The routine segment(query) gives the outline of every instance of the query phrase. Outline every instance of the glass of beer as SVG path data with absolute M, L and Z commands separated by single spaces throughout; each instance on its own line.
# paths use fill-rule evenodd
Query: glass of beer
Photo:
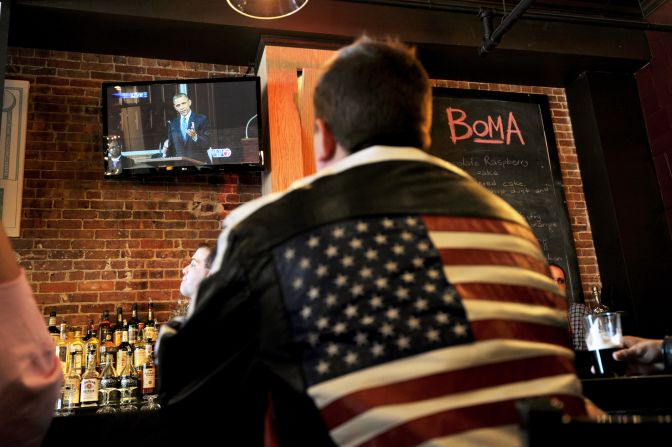
M 616 376 L 625 374 L 625 363 L 614 360 L 612 354 L 623 347 L 622 337 L 621 316 L 619 312 L 605 312 L 601 313 L 592 313 L 585 316 L 584 321 L 587 349 L 591 352 L 593 365 L 595 374 L 601 376 Z

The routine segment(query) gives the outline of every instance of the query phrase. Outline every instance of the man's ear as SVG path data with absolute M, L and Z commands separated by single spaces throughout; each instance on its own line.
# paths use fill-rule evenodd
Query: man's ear
M 327 123 L 318 118 L 315 123 L 316 124 L 315 139 L 315 152 L 318 163 L 323 164 L 333 159 L 336 153 L 337 145 L 336 141 Z

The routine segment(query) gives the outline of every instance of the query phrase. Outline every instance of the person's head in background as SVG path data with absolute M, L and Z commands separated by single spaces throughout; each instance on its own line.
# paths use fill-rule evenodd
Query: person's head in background
M 314 103 L 316 121 L 315 136 L 315 150 L 317 166 L 320 169 L 350 154 L 373 145 L 406 146 L 426 149 L 430 146 L 431 108 L 431 87 L 428 75 L 416 56 L 414 50 L 396 41 L 377 41 L 363 36 L 353 44 L 341 50 L 328 64 L 315 90 Z
M 194 253 L 189 263 L 182 271 L 182 281 L 180 287 L 180 293 L 186 297 L 193 299 L 196 295 L 201 281 L 209 275 L 211 264 L 208 264 L 208 259 L 212 249 L 206 245 L 201 245 Z
M 552 279 L 554 280 L 562 292 L 565 293 L 567 287 L 566 282 L 566 278 L 565 273 L 563 268 L 556 264 L 550 262 L 549 267 Z

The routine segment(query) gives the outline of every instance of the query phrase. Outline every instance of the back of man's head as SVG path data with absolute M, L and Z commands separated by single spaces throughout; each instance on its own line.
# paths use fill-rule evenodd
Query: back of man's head
M 375 144 L 428 148 L 430 143 L 429 130 L 431 123 L 431 89 L 428 75 L 416 56 L 414 50 L 396 41 L 377 41 L 364 36 L 349 46 L 344 48 L 330 61 L 315 90 L 314 102 L 316 118 L 323 120 L 338 143 L 351 153 Z

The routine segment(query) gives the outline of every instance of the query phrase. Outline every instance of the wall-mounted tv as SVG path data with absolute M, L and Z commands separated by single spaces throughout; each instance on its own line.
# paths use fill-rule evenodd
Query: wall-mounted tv
M 261 151 L 260 94 L 259 77 L 233 77 L 229 78 L 164 81 L 103 83 L 103 93 L 104 170 L 107 177 L 135 174 L 144 174 L 165 171 L 186 171 L 224 169 L 235 167 L 258 168 L 263 165 L 263 155 Z

